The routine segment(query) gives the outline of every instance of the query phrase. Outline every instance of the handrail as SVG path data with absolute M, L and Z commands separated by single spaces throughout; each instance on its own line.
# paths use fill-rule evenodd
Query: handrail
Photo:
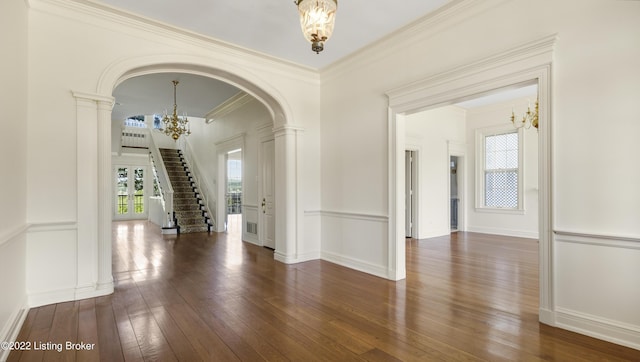
M 164 203 L 164 213 L 170 215 L 171 219 L 173 218 L 173 196 L 174 192 L 170 182 L 168 174 L 165 167 L 164 161 L 154 140 L 153 136 L 149 133 L 149 148 L 151 160 L 155 166 L 156 171 L 156 175 L 158 178 L 162 196 Z M 166 226 L 171 226 L 165 224 L 167 221 L 166 219 L 162 222 Z
M 196 183 L 196 184 L 201 192 L 199 193 L 204 203 L 205 210 L 209 216 L 212 223 L 214 223 L 215 228 L 215 216 L 211 213 L 207 199 L 208 191 L 208 183 L 199 181 L 203 179 L 207 180 L 205 176 L 200 177 L 200 171 L 195 160 L 190 156 L 194 153 L 189 142 L 184 142 L 184 156 L 188 164 Z

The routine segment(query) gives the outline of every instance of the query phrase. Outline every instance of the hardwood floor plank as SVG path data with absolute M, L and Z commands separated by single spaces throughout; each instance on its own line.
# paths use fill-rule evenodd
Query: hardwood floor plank
M 166 307 L 169 314 L 184 334 L 192 347 L 198 354 L 200 358 L 206 360 L 217 359 L 227 361 L 233 361 L 239 359 L 220 338 L 217 334 L 213 331 L 201 320 L 196 312 L 188 305 L 171 305 Z
M 227 361 L 328 361 L 359 360 L 382 361 L 549 361 L 640 361 L 639 351 L 538 323 L 538 245 L 536 240 L 460 232 L 448 236 L 422 240 L 408 239 L 406 245 L 407 279 L 396 283 L 321 260 L 288 265 L 274 261 L 273 251 L 240 241 L 238 237 L 226 233 L 162 235 L 158 227 L 144 221 L 113 222 L 113 264 L 115 292 L 110 296 L 35 308 L 29 312 L 18 337 L 22 341 L 53 342 L 62 341 L 95 343 L 95 350 L 64 353 L 36 350 L 10 353 L 9 361 L 75 360 L 80 361 L 222 360 Z
M 100 360 L 105 361 L 123 361 L 124 358 L 112 305 L 113 300 L 113 296 L 102 297 L 96 298 L 95 310 L 96 320 L 96 324 L 98 340 Z
M 142 356 L 145 360 L 158 361 L 156 360 L 171 361 L 177 361 L 178 359 L 157 323 L 153 315 L 149 312 L 140 312 L 129 316 Z
M 67 349 L 67 342 L 77 343 L 78 322 L 79 306 L 79 302 L 66 302 L 57 305 L 51 327 L 51 331 L 47 340 L 56 345 L 58 349 L 45 351 L 43 361 L 76 361 L 76 349 Z

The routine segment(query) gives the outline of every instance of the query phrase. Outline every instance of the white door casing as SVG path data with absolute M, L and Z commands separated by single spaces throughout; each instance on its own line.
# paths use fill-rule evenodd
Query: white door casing
M 261 143 L 260 180 L 261 184 L 260 189 L 260 217 L 259 222 L 260 226 L 259 235 L 259 240 L 263 246 L 275 249 L 275 183 L 275 141 L 272 139 Z
M 388 158 L 389 176 L 389 227 L 388 278 L 394 280 L 406 279 L 406 263 L 404 229 L 404 187 L 405 115 L 424 110 L 454 103 L 458 100 L 486 93 L 505 87 L 537 81 L 539 93 L 539 202 L 539 269 L 540 289 L 539 320 L 545 324 L 556 325 L 554 291 L 554 280 L 552 236 L 552 176 L 551 162 L 552 158 L 551 135 L 553 127 L 551 113 L 552 67 L 556 35 L 552 35 L 522 45 L 495 55 L 427 78 L 386 92 L 389 98 L 388 120 L 389 140 Z

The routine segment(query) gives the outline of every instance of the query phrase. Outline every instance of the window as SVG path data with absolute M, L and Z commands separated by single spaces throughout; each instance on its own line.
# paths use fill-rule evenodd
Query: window
M 477 173 L 476 192 L 477 196 L 476 205 L 477 209 L 511 211 L 521 211 L 523 203 L 522 196 L 522 134 L 521 130 L 514 130 L 511 126 L 478 130 L 476 137 L 477 149 Z

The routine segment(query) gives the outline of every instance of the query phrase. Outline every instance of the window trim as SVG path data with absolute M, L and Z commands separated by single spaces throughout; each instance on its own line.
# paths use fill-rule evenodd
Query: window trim
M 475 192 L 476 196 L 475 205 L 475 210 L 479 212 L 510 214 L 524 214 L 524 206 L 525 202 L 524 197 L 525 182 L 524 175 L 524 149 L 525 151 L 523 128 L 515 129 L 511 124 L 496 126 L 475 129 L 475 147 L 476 173 Z M 486 137 L 505 134 L 515 132 L 518 136 L 518 188 L 517 192 L 518 200 L 518 204 L 516 208 L 487 207 L 484 202 L 485 198 L 485 143 Z

